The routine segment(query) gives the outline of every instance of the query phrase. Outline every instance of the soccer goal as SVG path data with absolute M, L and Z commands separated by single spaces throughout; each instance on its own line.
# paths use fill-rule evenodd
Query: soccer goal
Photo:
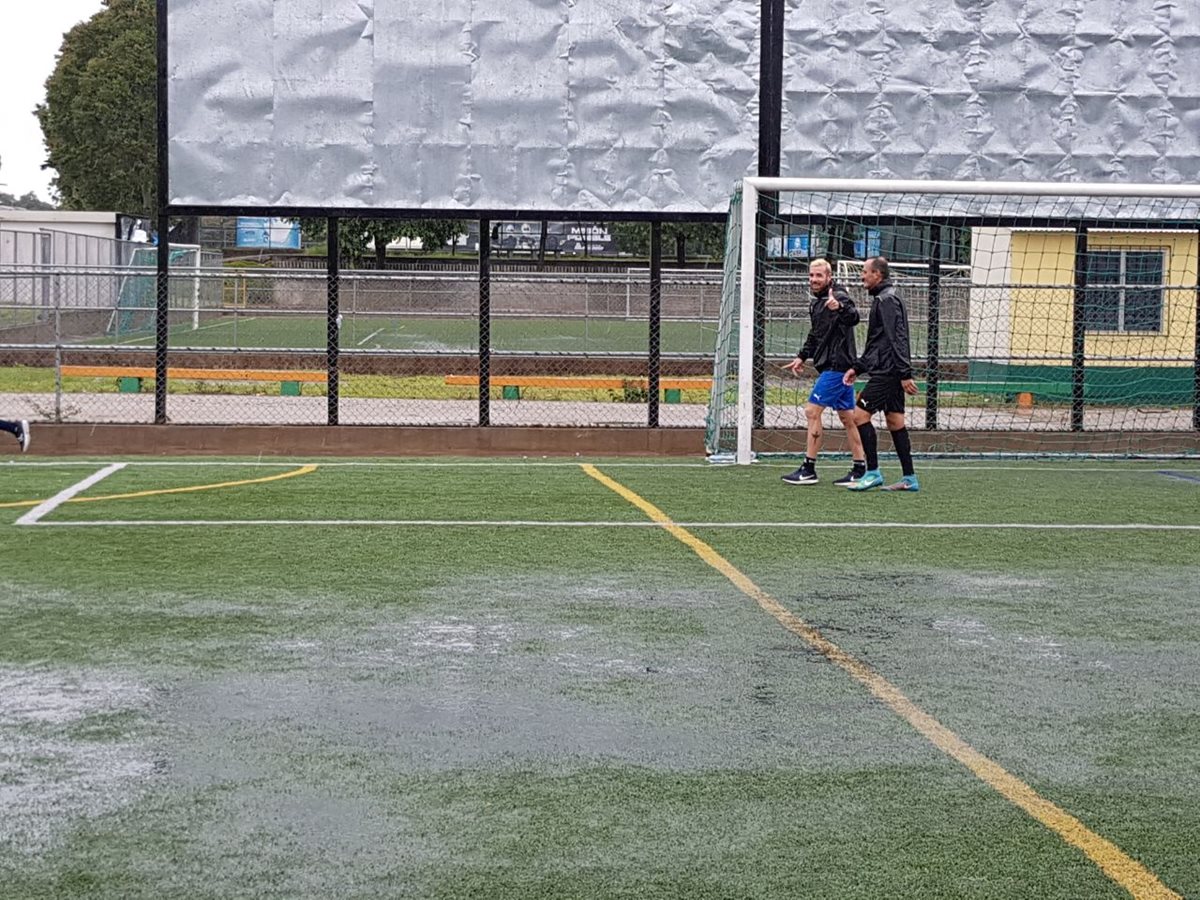
M 130 256 L 127 273 L 121 277 L 113 310 L 108 323 L 107 333 L 117 339 L 143 336 L 154 331 L 156 310 L 156 268 L 158 247 L 151 245 L 135 246 Z M 169 291 L 169 306 L 173 311 L 184 310 L 191 315 L 186 317 L 194 330 L 199 327 L 204 290 L 201 269 L 205 261 L 201 245 L 171 244 L 169 254 L 169 268 L 189 272 L 186 276 L 172 273 Z
M 862 352 L 871 300 L 860 279 L 866 259 L 883 256 L 907 309 L 911 356 L 918 393 L 908 399 L 907 423 L 921 452 L 947 454 L 1194 455 L 1200 452 L 1200 299 L 1197 259 L 1200 245 L 1200 186 L 747 178 L 731 202 L 712 388 L 706 425 L 706 448 L 711 458 L 748 464 L 756 455 L 802 453 L 806 429 L 805 406 L 815 373 L 797 377 L 781 367 L 797 354 L 809 330 L 809 264 L 825 258 L 863 315 L 855 337 Z M 841 427 L 832 411 L 826 410 L 827 446 L 837 449 Z

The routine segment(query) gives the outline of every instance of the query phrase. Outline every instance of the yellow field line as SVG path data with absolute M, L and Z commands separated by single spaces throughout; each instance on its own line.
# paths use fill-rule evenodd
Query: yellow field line
M 318 466 L 309 464 L 287 472 L 251 479 L 175 488 L 148 490 L 135 492 L 70 498 L 66 503 L 81 503 L 134 498 L 211 490 L 271 482 L 308 474 L 316 470 Z M 44 501 L 38 500 L 23 501 L 0 503 L 0 508 L 33 507 Z
M 589 464 L 583 464 L 583 471 L 634 505 L 697 554 L 785 627 L 858 681 L 944 753 L 966 766 L 974 775 L 1091 859 L 1105 874 L 1139 900 L 1182 900 L 1181 896 L 1163 885 L 1156 875 L 1123 852 L 1119 847 L 1087 828 L 1082 822 L 1038 794 L 1034 789 L 980 753 L 906 697 L 895 685 L 824 637 L 820 631 L 793 614 L 707 544 L 673 521 L 659 508 Z

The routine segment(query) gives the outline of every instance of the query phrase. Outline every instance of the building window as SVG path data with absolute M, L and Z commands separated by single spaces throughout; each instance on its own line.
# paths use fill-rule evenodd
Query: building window
M 1163 290 L 1166 253 L 1162 250 L 1107 249 L 1088 251 L 1086 263 L 1086 285 L 1084 304 L 1084 321 L 1086 330 L 1108 332 L 1160 332 L 1162 327 Z

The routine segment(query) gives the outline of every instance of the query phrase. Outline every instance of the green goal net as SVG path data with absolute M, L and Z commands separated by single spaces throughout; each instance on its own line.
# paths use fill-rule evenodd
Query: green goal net
M 109 319 L 107 333 L 116 339 L 141 337 L 154 332 L 156 313 L 156 269 L 158 247 L 148 245 L 135 247 L 130 257 L 127 273 L 121 277 L 114 309 Z M 170 279 L 169 296 L 169 307 L 174 310 L 188 310 L 194 312 L 197 326 L 201 307 L 202 287 L 199 271 L 202 264 L 202 249 L 197 245 L 171 245 L 168 265 L 173 269 L 191 270 L 190 273 L 173 273 Z

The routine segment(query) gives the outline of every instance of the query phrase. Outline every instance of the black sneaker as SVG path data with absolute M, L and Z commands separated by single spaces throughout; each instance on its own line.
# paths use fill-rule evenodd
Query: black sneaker
M 17 435 L 17 439 L 23 453 L 27 451 L 31 441 L 30 428 L 29 424 L 27 420 L 21 420 L 19 424 L 19 431 Z
M 782 477 L 782 479 L 785 483 L 798 485 L 817 484 L 819 479 L 816 472 L 815 467 L 805 464 L 791 473 Z
M 846 487 L 856 483 L 865 475 L 865 469 L 852 468 L 852 470 L 844 476 L 834 481 L 834 485 Z

